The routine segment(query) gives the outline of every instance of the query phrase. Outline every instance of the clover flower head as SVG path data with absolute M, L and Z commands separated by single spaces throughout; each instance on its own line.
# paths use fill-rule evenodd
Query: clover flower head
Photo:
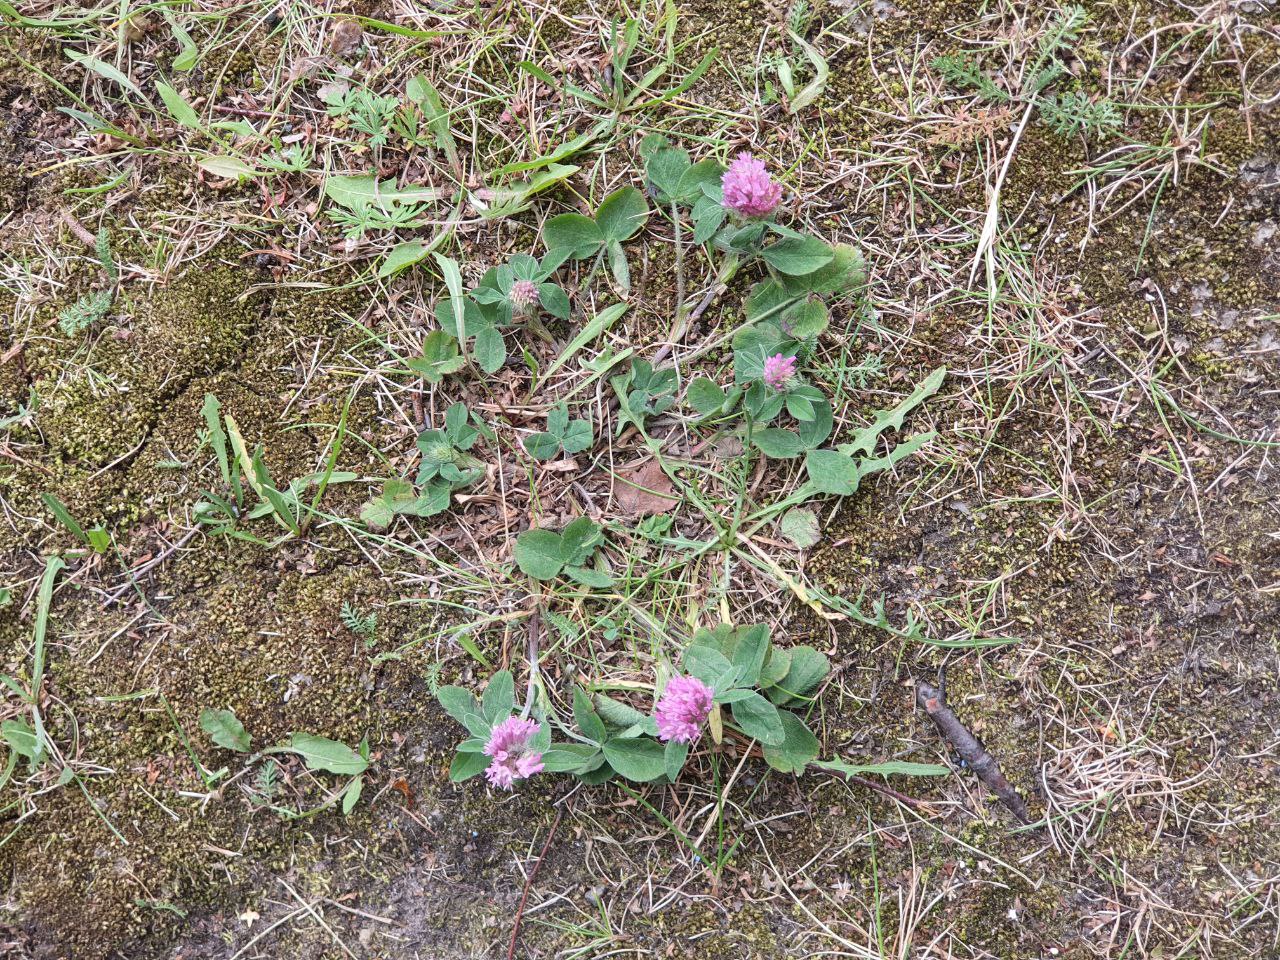
M 796 357 L 787 357 L 780 353 L 764 359 L 763 381 L 770 387 L 779 391 L 784 390 L 796 373 Z
M 683 743 L 693 743 L 700 737 L 702 726 L 711 712 L 713 700 L 713 691 L 700 680 L 691 676 L 676 676 L 669 681 L 655 711 L 659 740 Z
M 513 307 L 520 311 L 526 311 L 539 304 L 539 292 L 538 285 L 531 280 L 522 279 L 514 281 L 510 290 L 509 298 Z
M 771 178 L 763 162 L 755 158 L 748 152 L 741 152 L 732 162 L 722 177 L 723 203 L 731 210 L 745 217 L 763 217 L 773 212 L 782 199 L 782 186 Z
M 542 753 L 532 749 L 531 743 L 542 727 L 539 723 L 512 715 L 494 727 L 483 750 L 492 760 L 485 772 L 487 779 L 492 786 L 510 790 L 515 781 L 527 778 L 543 770 Z

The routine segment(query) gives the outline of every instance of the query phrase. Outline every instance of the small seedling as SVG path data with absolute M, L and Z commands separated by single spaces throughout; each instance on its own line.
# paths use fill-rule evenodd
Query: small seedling
M 562 452 L 572 455 L 587 449 L 592 445 L 593 437 L 591 422 L 581 419 L 570 419 L 566 405 L 562 403 L 552 409 L 548 414 L 546 431 L 533 434 L 524 439 L 525 450 L 536 460 L 551 460 Z
M 551 258 L 580 260 L 607 256 L 615 281 L 623 292 L 630 290 L 630 271 L 622 244 L 640 231 L 650 215 L 650 209 L 642 193 L 634 187 L 627 186 L 616 190 L 602 201 L 594 217 L 573 213 L 560 214 L 548 221 L 544 228 L 543 239 Z
M 1108 99 L 1092 99 L 1085 91 L 1075 90 L 1042 99 L 1039 107 L 1041 119 L 1057 135 L 1065 138 L 1080 134 L 1096 137 L 1104 136 L 1119 130 L 1123 124 L 1117 106 Z
M 193 510 L 196 519 L 211 528 L 210 532 L 258 543 L 264 542 L 237 527 L 238 523 L 271 516 L 287 531 L 286 536 L 300 536 L 304 531 L 301 519 L 305 511 L 315 511 L 315 500 L 309 507 L 303 504 L 303 494 L 314 486 L 320 495 L 328 485 L 352 482 L 358 478 L 356 473 L 334 470 L 332 461 L 321 471 L 296 478 L 283 488 L 277 487 L 266 465 L 264 448 L 259 444 L 250 452 L 233 417 L 222 413 L 220 403 L 213 394 L 207 394 L 202 409 L 205 426 L 201 439 L 203 444 L 212 448 L 223 485 L 223 495 L 206 489 Z M 257 495 L 259 502 L 250 508 L 246 507 L 246 488 Z
M 409 145 L 426 145 L 425 136 L 419 131 L 416 118 L 420 114 L 426 122 L 428 132 L 436 147 L 444 153 L 455 172 L 462 170 L 456 142 L 450 128 L 450 117 L 437 90 L 424 75 L 420 74 L 410 79 L 406 87 L 406 93 L 413 106 L 401 108 L 396 124 L 397 130 Z
M 618 398 L 624 418 L 643 430 L 648 418 L 662 414 L 674 404 L 677 373 L 672 367 L 655 370 L 648 361 L 636 358 L 627 373 L 610 378 L 610 384 Z
M 412 370 L 420 374 L 427 383 L 436 384 L 442 382 L 443 378 L 462 369 L 466 362 L 460 353 L 457 339 L 442 331 L 434 331 L 425 336 L 422 357 L 409 359 L 405 364 Z
M 60 329 L 68 336 L 77 336 L 105 318 L 114 304 L 119 281 L 119 272 L 110 248 L 108 232 L 104 226 L 96 236 L 95 252 L 99 263 L 108 280 L 108 286 L 89 294 L 84 294 L 73 304 L 63 309 L 58 316 Z
M 111 542 L 110 534 L 102 525 L 87 530 L 76 520 L 64 504 L 54 495 L 46 492 L 39 495 L 50 511 L 67 530 L 87 547 L 100 554 L 105 553 Z
M 825 89 L 830 71 L 828 63 L 813 44 L 805 39 L 813 20 L 812 11 L 806 0 L 795 0 L 789 9 L 786 24 L 786 33 L 791 42 L 789 52 L 777 55 L 772 61 L 780 86 L 787 99 L 789 112 L 795 114 L 814 103 Z M 799 85 L 806 76 L 810 81 L 801 89 Z
M 363 640 L 366 648 L 372 648 L 377 642 L 378 618 L 376 611 L 371 611 L 364 615 L 357 608 L 348 601 L 344 601 L 340 611 L 340 616 L 344 625 L 354 634 Z
M 669 42 L 662 44 L 668 49 L 662 60 L 650 69 L 637 81 L 631 81 L 630 64 L 641 41 L 641 22 L 634 17 L 623 21 L 611 20 L 605 51 L 610 61 L 610 70 L 597 95 L 572 84 L 565 84 L 562 92 L 599 108 L 611 111 L 616 118 L 625 113 L 654 107 L 673 99 L 687 90 L 704 75 L 718 54 L 718 48 L 712 48 L 680 82 L 660 94 L 650 95 L 650 90 L 676 62 L 675 51 Z M 541 80 L 554 88 L 559 86 L 554 79 L 543 71 L 539 71 Z M 673 31 L 676 23 L 673 18 L 668 24 L 668 30 Z
M 328 115 L 338 121 L 337 126 L 341 129 L 348 128 L 364 136 L 369 147 L 376 150 L 385 145 L 401 104 L 396 97 L 379 95 L 363 88 L 352 89 L 340 84 L 333 84 L 326 89 L 322 96 Z
M 286 146 L 277 136 L 272 141 L 272 152 L 260 154 L 256 161 L 267 171 L 274 174 L 302 174 L 311 169 L 315 154 L 314 147 L 309 144 L 291 144 Z
M 1058 94 L 1049 94 L 1047 90 L 1071 75 L 1066 59 L 1078 45 L 1089 18 L 1083 6 L 1071 5 L 1060 10 L 1036 43 L 1035 56 L 1020 89 L 1014 93 L 1004 90 L 971 57 L 961 54 L 941 56 L 932 61 L 933 68 L 954 86 L 974 91 L 982 99 L 995 104 L 1007 103 L 1015 98 L 1025 104 L 1028 110 L 1035 109 L 1048 127 L 1060 136 L 1067 137 L 1079 133 L 1099 137 L 1113 134 L 1123 125 L 1117 106 L 1107 98 L 1093 99 L 1084 90 L 1077 89 Z
M 425 430 L 418 437 L 417 444 L 422 456 L 415 483 L 403 478 L 390 478 L 384 482 L 382 492 L 361 508 L 361 519 L 372 531 L 386 530 L 397 515 L 431 517 L 448 509 L 453 491 L 472 483 L 482 475 L 481 462 L 468 453 L 480 437 L 480 430 L 471 424 L 467 406 L 460 402 L 450 406 L 446 412 L 443 428 Z
M 331 175 L 325 179 L 324 195 L 335 205 L 327 209 L 327 217 L 345 228 L 345 237 L 357 240 L 369 231 L 416 228 L 425 225 L 428 205 L 446 195 L 444 190 L 426 186 L 399 186 L 394 179 L 380 180 L 373 173 L 361 175 Z
M 469 412 L 465 404 L 460 402 L 451 405 L 446 411 L 443 429 L 424 430 L 417 439 L 417 445 L 423 456 L 416 479 L 417 486 L 423 486 L 438 478 L 453 486 L 465 485 L 479 476 L 479 461 L 467 454 L 479 438 L 481 433 L 469 422 Z
M 275 756 L 291 754 L 300 757 L 308 770 L 353 778 L 340 790 L 335 791 L 317 807 L 303 812 L 273 807 L 281 815 L 292 818 L 311 816 L 340 802 L 342 813 L 349 813 L 360 795 L 364 773 L 369 765 L 367 743 L 362 743 L 358 751 L 338 741 L 305 732 L 294 732 L 285 744 L 271 746 L 252 752 L 252 737 L 232 710 L 207 708 L 200 714 L 200 727 L 218 747 L 240 754 L 248 754 L 245 761 L 247 770 L 258 765 L 258 791 L 268 803 L 276 793 Z
M 250 794 L 250 799 L 255 803 L 261 806 L 272 805 L 280 790 L 279 765 L 274 759 L 268 758 L 260 766 L 254 779 L 254 792 Z
M 547 529 L 527 529 L 516 538 L 515 559 L 521 571 L 535 580 L 551 581 L 563 573 L 576 582 L 591 588 L 607 588 L 613 584 L 610 574 L 586 566 L 604 540 L 603 528 L 587 517 L 578 517 L 559 532 Z
M 360 511 L 360 519 L 371 530 L 378 532 L 388 529 L 397 516 L 430 517 L 448 510 L 450 489 L 447 485 L 430 485 L 420 493 L 410 481 L 402 478 L 391 478 L 384 481 L 380 493 L 363 505 Z

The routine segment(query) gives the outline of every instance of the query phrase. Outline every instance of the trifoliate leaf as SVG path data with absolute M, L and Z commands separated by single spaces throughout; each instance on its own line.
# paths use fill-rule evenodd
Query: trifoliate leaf
M 515 548 L 515 559 L 522 572 L 536 580 L 547 581 L 554 579 L 561 571 L 565 563 L 561 555 L 561 536 L 558 532 L 542 529 L 531 529 L 523 532 L 517 537 Z

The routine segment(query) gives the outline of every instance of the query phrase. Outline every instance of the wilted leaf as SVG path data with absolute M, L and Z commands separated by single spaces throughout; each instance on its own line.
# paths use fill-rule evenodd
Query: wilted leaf
M 220 155 L 211 155 L 197 161 L 197 165 L 210 174 L 223 179 L 239 180 L 256 175 L 257 171 L 245 161 L 235 157 Z
M 889 761 L 881 763 L 857 765 L 840 760 L 818 761 L 815 766 L 848 775 L 878 774 L 884 776 L 900 775 L 913 776 L 947 776 L 952 772 L 943 765 L 906 761 Z
M 331 54 L 340 57 L 345 57 L 357 50 L 361 46 L 363 39 L 363 33 L 359 22 L 353 19 L 345 19 L 337 22 L 329 38 L 329 50 Z
M 780 529 L 783 536 L 802 549 L 806 549 L 817 543 L 820 538 L 818 518 L 812 511 L 798 508 L 794 508 L 783 515 L 780 524 Z
M 791 100 L 790 113 L 795 114 L 815 101 L 825 89 L 830 71 L 828 64 L 815 47 L 794 31 L 789 31 L 792 40 L 803 50 L 813 67 L 813 79 Z
M 714 442 L 710 449 L 712 456 L 718 459 L 731 459 L 742 455 L 746 448 L 741 438 L 733 435 L 728 435 Z

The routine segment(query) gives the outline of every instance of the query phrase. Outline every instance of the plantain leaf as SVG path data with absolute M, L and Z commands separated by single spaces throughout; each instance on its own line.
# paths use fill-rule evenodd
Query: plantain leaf
M 217 745 L 230 750 L 246 753 L 251 749 L 251 739 L 243 725 L 230 709 L 205 709 L 200 716 L 200 727 Z
M 294 732 L 287 747 L 302 757 L 308 769 L 328 772 L 341 775 L 355 775 L 364 772 L 368 766 L 368 761 L 347 745 L 331 739 L 307 733 Z

